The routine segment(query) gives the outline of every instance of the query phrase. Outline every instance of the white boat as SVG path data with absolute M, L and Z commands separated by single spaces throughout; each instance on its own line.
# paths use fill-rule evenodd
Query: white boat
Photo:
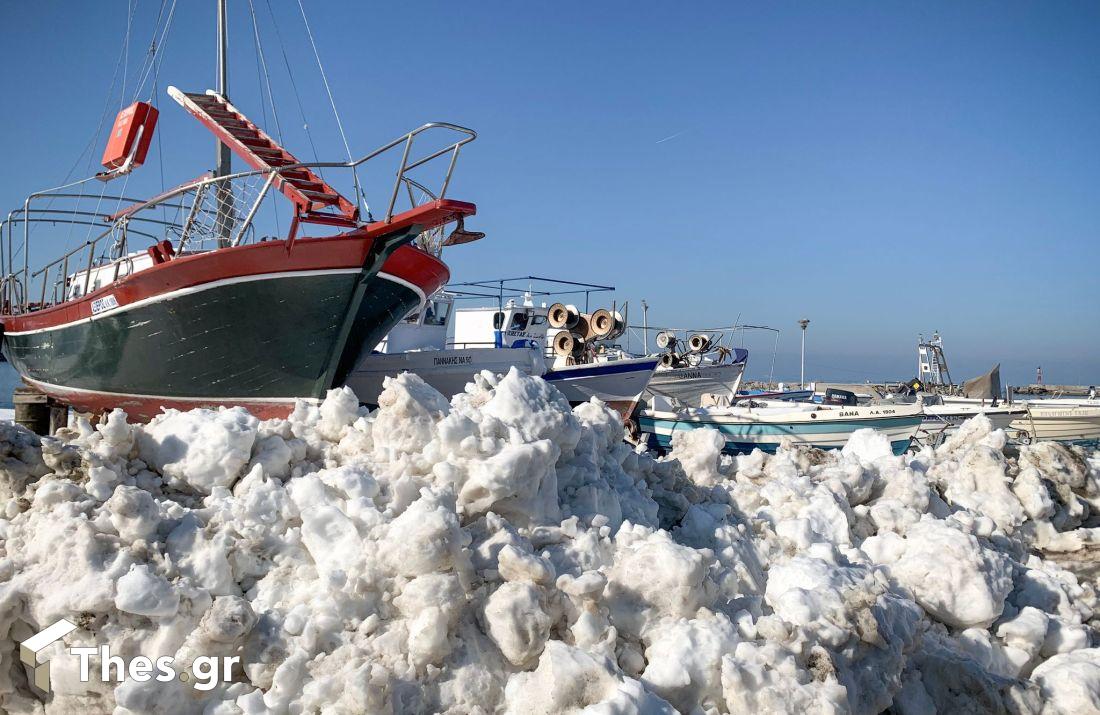
M 497 306 L 462 308 L 455 311 L 454 348 L 486 347 L 497 349 L 533 348 L 544 356 L 546 369 L 543 378 L 557 387 L 571 404 L 580 404 L 596 397 L 618 411 L 625 421 L 630 419 L 658 364 L 657 357 L 634 358 L 612 341 L 626 328 L 622 316 L 613 310 L 582 313 L 574 307 L 559 303 L 535 305 L 533 295 L 559 295 L 563 286 L 596 292 L 610 290 L 611 287 L 530 277 L 459 284 L 451 287 L 472 297 L 498 297 Z M 611 328 L 599 335 L 595 326 L 597 314 L 611 321 Z M 555 311 L 554 322 L 563 321 L 562 312 L 569 313 L 571 324 L 569 328 L 551 326 L 551 311 Z M 575 319 L 583 319 L 585 334 L 576 333 Z M 533 284 L 551 286 L 545 290 L 532 288 Z M 497 292 L 495 296 L 479 291 L 487 288 Z M 528 285 L 518 288 L 513 284 L 522 282 Z
M 907 450 L 923 418 L 922 407 L 918 404 L 837 406 L 808 403 L 769 404 L 760 408 L 751 404 L 723 407 L 643 410 L 639 416 L 639 427 L 652 446 L 661 449 L 670 447 L 673 433 L 678 431 L 708 428 L 717 429 L 724 439 L 728 453 L 745 453 L 757 448 L 773 453 L 784 440 L 823 449 L 842 448 L 855 430 L 869 427 L 886 435 L 895 454 L 902 454 Z
M 599 398 L 617 411 L 626 419 L 630 417 L 650 381 L 658 362 L 657 357 L 615 359 L 589 364 L 580 364 L 556 366 L 546 372 L 542 377 L 558 388 L 571 404 L 587 402 L 593 397 Z
M 1012 416 L 1006 428 L 1011 438 L 1024 442 L 1047 440 L 1086 445 L 1100 445 L 1100 401 L 1093 394 L 1086 397 L 1024 400 L 1003 404 L 1001 409 Z M 932 385 L 940 392 L 944 408 L 948 410 L 991 410 L 1001 396 L 999 365 L 986 374 L 957 386 L 951 383 L 940 336 L 934 333 L 932 340 L 926 343 L 922 339 L 919 344 L 919 378 L 925 386 Z
M 975 404 L 923 404 L 926 417 L 926 425 L 930 427 L 942 426 L 947 428 L 956 427 L 967 420 L 980 415 L 985 415 L 991 422 L 995 429 L 1009 429 L 1012 422 L 1027 414 L 1027 406 L 1018 404 L 985 405 Z
M 749 351 L 729 344 L 738 326 L 728 328 L 690 329 L 656 329 L 656 346 L 663 351 L 654 356 L 661 360 L 647 391 L 650 396 L 657 395 L 671 400 L 674 405 L 688 407 L 700 407 L 706 402 L 734 399 L 741 384 Z M 649 328 L 642 328 L 648 337 Z
M 363 356 L 345 381 L 364 404 L 375 405 L 382 391 L 385 378 L 405 372 L 415 373 L 446 397 L 463 392 L 475 374 L 485 370 L 497 375 L 505 374 L 514 367 L 526 375 L 543 376 L 547 369 L 541 351 L 531 346 L 495 349 L 491 347 L 448 347 L 448 333 L 453 314 L 453 295 L 441 292 L 434 295 L 392 330 L 373 352 Z
M 1050 440 L 1087 446 L 1100 446 L 1100 406 L 1051 404 L 1047 406 L 1042 399 L 1025 403 L 1026 414 L 1020 416 L 1011 423 L 1010 429 L 1020 441 Z
M 649 383 L 648 392 L 669 398 L 676 403 L 687 406 L 701 406 L 704 395 L 735 395 L 743 377 L 745 366 L 745 358 L 727 363 L 704 363 L 694 367 L 690 366 L 675 368 L 658 368 Z M 748 351 L 741 351 L 746 358 Z

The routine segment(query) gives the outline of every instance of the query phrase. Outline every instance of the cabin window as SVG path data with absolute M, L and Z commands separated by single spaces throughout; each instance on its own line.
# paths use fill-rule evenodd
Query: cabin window
M 446 325 L 452 305 L 450 302 L 438 301 L 429 302 L 425 311 L 424 325 L 439 326 Z
M 504 313 L 499 311 L 494 314 L 493 319 L 493 326 L 495 330 L 499 330 L 503 327 L 504 317 Z
M 510 330 L 518 331 L 522 331 L 526 330 L 528 322 L 528 317 L 526 313 L 517 313 L 513 315 Z
M 547 321 L 547 317 L 542 315 L 534 315 L 531 319 L 531 326 L 537 326 L 545 324 Z

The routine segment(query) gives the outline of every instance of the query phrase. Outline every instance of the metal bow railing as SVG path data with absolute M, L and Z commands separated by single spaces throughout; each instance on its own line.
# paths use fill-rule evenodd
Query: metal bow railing
M 144 248 L 168 241 L 171 245 L 164 258 L 250 243 L 262 237 L 257 225 L 260 208 L 284 173 L 302 169 L 351 172 L 389 152 L 401 151 L 383 221 L 392 222 L 404 187 L 411 209 L 424 201 L 446 198 L 462 147 L 477 138 L 473 130 L 453 124 L 438 122 L 422 125 L 355 160 L 342 162 L 308 162 L 241 172 L 217 177 L 207 174 L 146 200 L 73 191 L 95 177 L 30 194 L 19 209 L 10 212 L 0 225 L 0 314 L 25 313 L 72 300 L 132 274 L 154 263 Z M 88 239 L 32 272 L 29 266 L 32 225 L 91 226 Z M 417 138 L 432 130 L 456 133 L 462 136 L 418 158 L 412 159 Z M 415 178 L 411 174 L 443 157 L 447 163 L 433 191 L 425 177 Z M 103 203 L 129 206 L 111 214 L 98 210 Z M 15 234 L 21 228 L 23 246 L 17 248 Z M 22 257 L 22 266 L 15 263 L 16 257 Z

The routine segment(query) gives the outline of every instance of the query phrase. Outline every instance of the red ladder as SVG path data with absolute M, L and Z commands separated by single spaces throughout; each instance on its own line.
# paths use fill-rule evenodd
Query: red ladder
M 167 93 L 255 170 L 265 170 L 302 163 L 247 118 L 223 97 L 212 91 L 204 93 L 186 93 L 170 86 Z M 352 227 L 358 226 L 359 211 L 358 207 L 325 182 L 319 175 L 303 166 L 278 173 L 274 181 L 276 188 L 297 206 L 297 219 L 303 222 Z M 329 211 L 331 206 L 336 212 Z

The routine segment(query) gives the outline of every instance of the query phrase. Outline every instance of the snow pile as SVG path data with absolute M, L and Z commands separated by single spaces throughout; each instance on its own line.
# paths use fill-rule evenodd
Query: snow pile
M 675 436 L 671 455 L 659 461 L 624 444 L 618 416 L 597 401 L 572 409 L 548 383 L 513 372 L 501 379 L 483 374 L 450 402 L 410 374 L 389 380 L 373 414 L 361 409 L 348 390 L 333 391 L 320 407 L 301 403 L 287 420 L 258 421 L 240 410 L 169 412 L 146 426 L 130 425 L 118 411 L 100 424 L 42 439 L 0 423 L 0 709 L 7 713 L 68 712 L 166 713 L 433 712 L 465 713 L 880 712 L 994 711 L 1072 713 L 1100 711 L 1100 649 L 1093 649 L 1097 600 L 1093 587 L 1042 555 L 1087 550 L 1097 539 L 1093 524 L 1100 487 L 1100 457 L 1049 443 L 1008 452 L 1003 435 L 978 417 L 941 447 L 895 458 L 883 436 L 862 431 L 840 453 L 785 446 L 775 455 L 723 456 L 718 435 L 702 430 Z M 96 655 L 90 682 L 82 682 L 70 646 L 103 644 L 124 659 L 169 656 L 179 672 L 210 656 L 236 656 L 227 681 L 102 682 Z M 79 627 L 39 656 L 51 660 L 52 694 L 32 690 L 16 644 L 62 617 Z

